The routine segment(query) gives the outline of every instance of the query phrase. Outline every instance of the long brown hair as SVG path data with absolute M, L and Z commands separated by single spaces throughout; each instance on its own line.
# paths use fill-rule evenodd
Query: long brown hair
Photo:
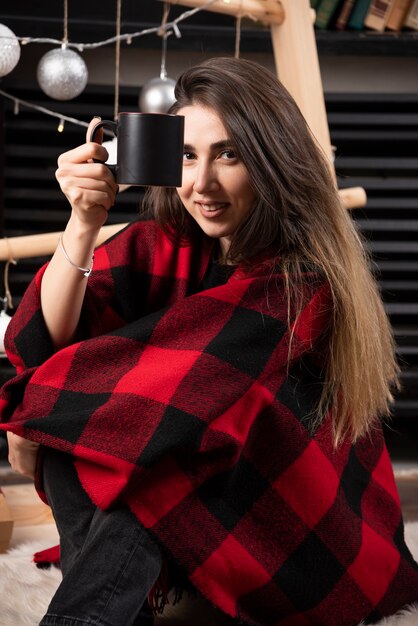
M 325 355 L 325 379 L 315 421 L 317 425 L 331 403 L 334 417 L 334 433 L 336 444 L 347 436 L 353 441 L 370 431 L 377 418 L 390 414 L 391 389 L 398 384 L 398 367 L 395 356 L 393 337 L 376 282 L 369 268 L 369 260 L 350 216 L 341 204 L 329 166 L 292 97 L 270 71 L 251 61 L 231 57 L 210 59 L 185 71 L 179 79 L 175 89 L 176 101 L 171 112 L 196 103 L 214 109 L 220 117 L 238 155 L 247 169 L 258 200 L 249 215 L 234 233 L 227 261 L 246 263 L 259 254 L 268 251 L 275 265 L 286 277 L 289 308 L 298 308 L 297 285 L 308 267 L 320 272 L 329 283 L 333 300 L 333 312 Z M 145 206 L 155 208 L 157 219 L 167 232 L 177 232 L 184 240 L 192 240 L 199 235 L 195 222 L 185 210 L 175 189 L 152 188 L 146 195 Z

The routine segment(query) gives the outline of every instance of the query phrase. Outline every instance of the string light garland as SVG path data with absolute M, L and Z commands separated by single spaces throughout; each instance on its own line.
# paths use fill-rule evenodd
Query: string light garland
M 207 9 L 218 0 L 208 0 L 202 6 L 187 10 L 171 21 L 167 21 L 159 26 L 153 27 L 130 33 L 120 34 L 120 31 L 113 37 L 101 41 L 89 43 L 72 42 L 68 41 L 67 19 L 68 20 L 67 6 L 66 1 L 64 7 L 64 41 L 51 38 L 34 38 L 25 36 L 19 37 L 14 35 L 14 38 L 22 45 L 26 45 L 34 43 L 45 44 L 53 44 L 64 45 L 68 48 L 74 48 L 81 52 L 84 50 L 95 49 L 117 43 L 126 42 L 129 46 L 134 39 L 151 34 L 160 34 L 163 27 L 165 34 L 165 41 L 169 35 L 173 34 L 178 38 L 182 37 L 179 26 L 179 24 L 196 14 Z M 57 130 L 62 133 L 64 129 L 64 123 L 67 122 L 87 128 L 88 123 L 27 101 L 17 97 L 1 89 L 0 90 L 0 95 L 14 103 L 14 113 L 17 115 L 21 106 L 34 110 L 49 116 L 54 117 L 59 120 Z M 2 39 L 10 39 L 9 34 L 2 34 L 0 30 L 0 43 Z
M 14 102 L 14 111 L 16 115 L 19 111 L 19 107 L 22 106 L 29 108 L 50 116 L 57 118 L 61 123 L 67 122 L 85 127 L 88 127 L 88 123 L 69 116 L 64 115 L 60 112 L 56 112 L 42 106 L 36 105 L 21 99 L 0 89 L 0 95 Z
M 158 33 L 161 29 L 161 25 L 156 27 L 152 27 L 131 33 L 120 34 L 102 41 L 89 43 L 73 42 L 67 41 L 67 48 L 74 48 L 81 52 L 85 50 L 90 50 L 114 44 L 116 41 L 125 42 L 130 45 L 133 39 L 150 34 Z M 219 0 L 208 0 L 204 5 L 186 11 L 170 22 L 166 23 L 166 30 L 174 33 L 177 38 L 182 37 L 178 24 L 199 12 L 205 10 L 211 5 Z M 26 45 L 34 43 L 45 44 L 53 44 L 62 45 L 63 41 L 51 38 L 35 38 L 24 36 L 20 37 L 16 36 L 21 45 Z M 4 36 L 0 35 L 0 40 L 2 37 L 9 38 Z

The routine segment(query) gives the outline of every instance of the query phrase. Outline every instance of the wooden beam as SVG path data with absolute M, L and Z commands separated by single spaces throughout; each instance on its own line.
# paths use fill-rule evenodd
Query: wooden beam
M 343 207 L 347 209 L 355 209 L 365 207 L 367 203 L 367 195 L 365 189 L 361 187 L 352 187 L 354 188 L 339 189 L 339 196 Z
M 174 5 L 182 5 L 194 8 L 202 8 L 207 5 L 206 10 L 238 17 L 248 16 L 254 20 L 262 22 L 266 24 L 282 24 L 285 18 L 282 1 L 280 0 L 215 0 L 209 4 L 207 0 L 162 0 Z
M 10 259 L 18 260 L 24 258 L 28 258 L 52 255 L 56 248 L 61 232 L 50 233 L 21 236 L 0 239 L 0 261 L 6 261 Z M 339 191 L 341 202 L 344 207 L 348 209 L 359 208 L 365 206 L 367 200 L 365 192 L 361 187 L 343 189 Z M 99 234 L 96 245 L 99 245 L 115 234 L 127 225 L 125 223 L 103 226 Z
M 271 34 L 277 74 L 279 79 L 293 96 L 317 141 L 332 165 L 333 159 L 321 76 L 311 9 L 309 0 L 282 0 L 284 10 L 286 18 L 280 26 L 276 24 L 271 25 Z
M 0 261 L 6 261 L 12 259 L 18 260 L 24 258 L 29 258 L 41 256 L 47 256 L 53 254 L 57 246 L 61 232 L 53 232 L 51 233 L 37 234 L 0 239 Z M 108 225 L 101 228 L 96 244 L 99 245 L 127 225 L 125 224 L 116 224 L 114 225 Z

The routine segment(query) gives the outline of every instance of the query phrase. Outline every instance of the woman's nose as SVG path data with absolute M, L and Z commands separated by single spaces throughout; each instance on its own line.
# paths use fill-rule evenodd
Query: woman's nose
M 200 194 L 217 189 L 219 183 L 217 179 L 216 170 L 212 165 L 206 162 L 200 162 L 195 172 L 195 178 L 193 186 L 194 190 L 195 191 Z

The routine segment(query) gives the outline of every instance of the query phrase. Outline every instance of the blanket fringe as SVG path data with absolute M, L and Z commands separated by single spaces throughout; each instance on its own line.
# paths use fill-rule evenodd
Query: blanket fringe
M 169 603 L 168 592 L 169 592 L 168 575 L 168 568 L 167 564 L 164 560 L 163 563 L 160 574 L 149 593 L 148 600 L 149 605 L 154 615 L 162 614 L 165 606 Z
M 172 603 L 173 606 L 182 600 L 183 588 L 179 586 L 172 586 L 170 583 L 170 578 L 169 569 L 167 561 L 163 561 L 162 569 L 158 578 L 154 584 L 148 595 L 148 603 L 154 615 L 161 615 L 164 611 L 165 605 Z M 169 592 L 173 592 L 173 598 L 169 599 Z

